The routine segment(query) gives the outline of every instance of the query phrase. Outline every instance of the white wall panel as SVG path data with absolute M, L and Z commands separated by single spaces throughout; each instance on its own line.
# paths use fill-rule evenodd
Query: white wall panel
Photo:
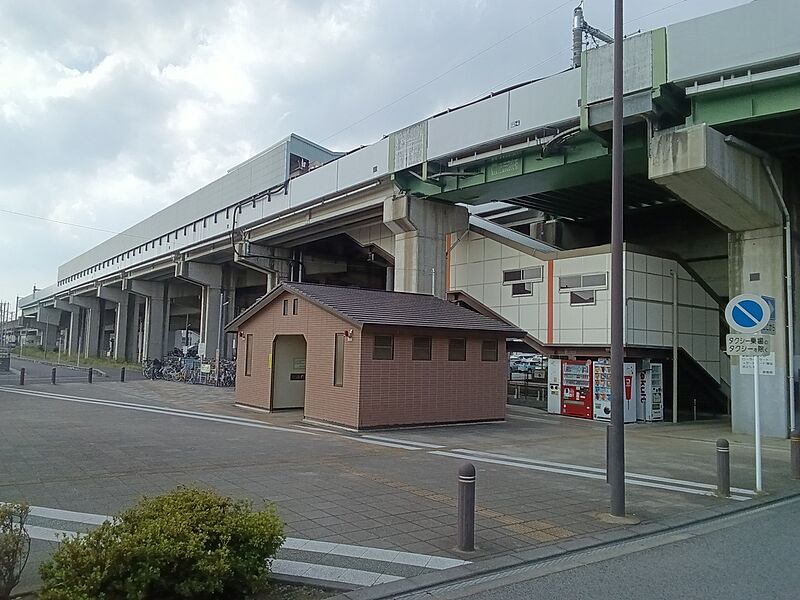
M 776 58 L 782 58 L 800 54 L 800 37 L 797 24 L 800 20 L 800 4 L 795 0 L 758 0 L 734 8 L 676 24 L 667 27 L 668 67 L 668 78 L 673 81 L 690 81 L 714 74 L 724 74 Z
M 338 178 L 337 189 L 342 190 L 387 174 L 389 170 L 388 162 L 389 152 L 389 138 L 384 138 L 378 142 L 342 157 L 337 160 L 338 166 Z
M 572 69 L 510 91 L 509 96 L 508 128 L 510 133 L 519 133 L 579 118 L 579 103 L 581 91 L 581 69 Z
M 497 96 L 433 118 L 428 121 L 428 148 L 427 155 L 429 160 L 438 158 L 509 135 L 508 122 L 508 110 L 509 94 L 507 92 Z
M 322 196 L 337 191 L 338 161 L 334 161 L 318 168 L 295 179 L 290 182 L 290 206 L 297 207 Z

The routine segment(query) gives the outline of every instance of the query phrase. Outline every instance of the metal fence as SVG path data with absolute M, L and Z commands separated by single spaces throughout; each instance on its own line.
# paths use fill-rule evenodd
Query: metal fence
M 527 406 L 546 410 L 547 406 L 547 385 L 545 377 L 537 377 L 532 373 L 524 373 L 512 372 L 509 375 L 508 386 L 508 403 L 514 405 Z

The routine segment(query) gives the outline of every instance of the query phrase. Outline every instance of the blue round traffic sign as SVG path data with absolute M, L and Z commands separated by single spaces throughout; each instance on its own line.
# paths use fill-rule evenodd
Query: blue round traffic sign
M 731 328 L 741 333 L 756 333 L 762 330 L 769 321 L 771 314 L 770 308 L 766 302 L 761 296 L 754 294 L 741 294 L 732 299 L 728 304 L 725 311 L 726 319 Z

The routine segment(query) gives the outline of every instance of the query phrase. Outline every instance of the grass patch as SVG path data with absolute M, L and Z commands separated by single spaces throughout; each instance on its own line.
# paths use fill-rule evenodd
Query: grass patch
M 69 356 L 62 352 L 59 360 L 59 353 L 48 350 L 46 353 L 35 346 L 23 346 L 20 354 L 20 347 L 15 348 L 12 353 L 12 357 L 18 358 L 20 357 L 46 361 L 71 366 L 106 368 L 118 368 L 122 367 L 131 368 L 141 368 L 140 364 L 135 362 L 119 361 L 107 358 L 95 357 L 90 358 Z

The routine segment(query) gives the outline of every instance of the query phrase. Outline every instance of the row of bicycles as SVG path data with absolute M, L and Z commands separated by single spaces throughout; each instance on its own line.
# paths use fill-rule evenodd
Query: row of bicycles
M 219 360 L 219 377 L 217 373 L 217 360 L 202 360 L 196 357 L 187 357 L 170 355 L 163 358 L 145 361 L 142 366 L 143 375 L 149 379 L 156 379 L 203 385 L 210 385 L 222 387 L 235 387 L 236 365 L 235 361 L 225 359 Z

